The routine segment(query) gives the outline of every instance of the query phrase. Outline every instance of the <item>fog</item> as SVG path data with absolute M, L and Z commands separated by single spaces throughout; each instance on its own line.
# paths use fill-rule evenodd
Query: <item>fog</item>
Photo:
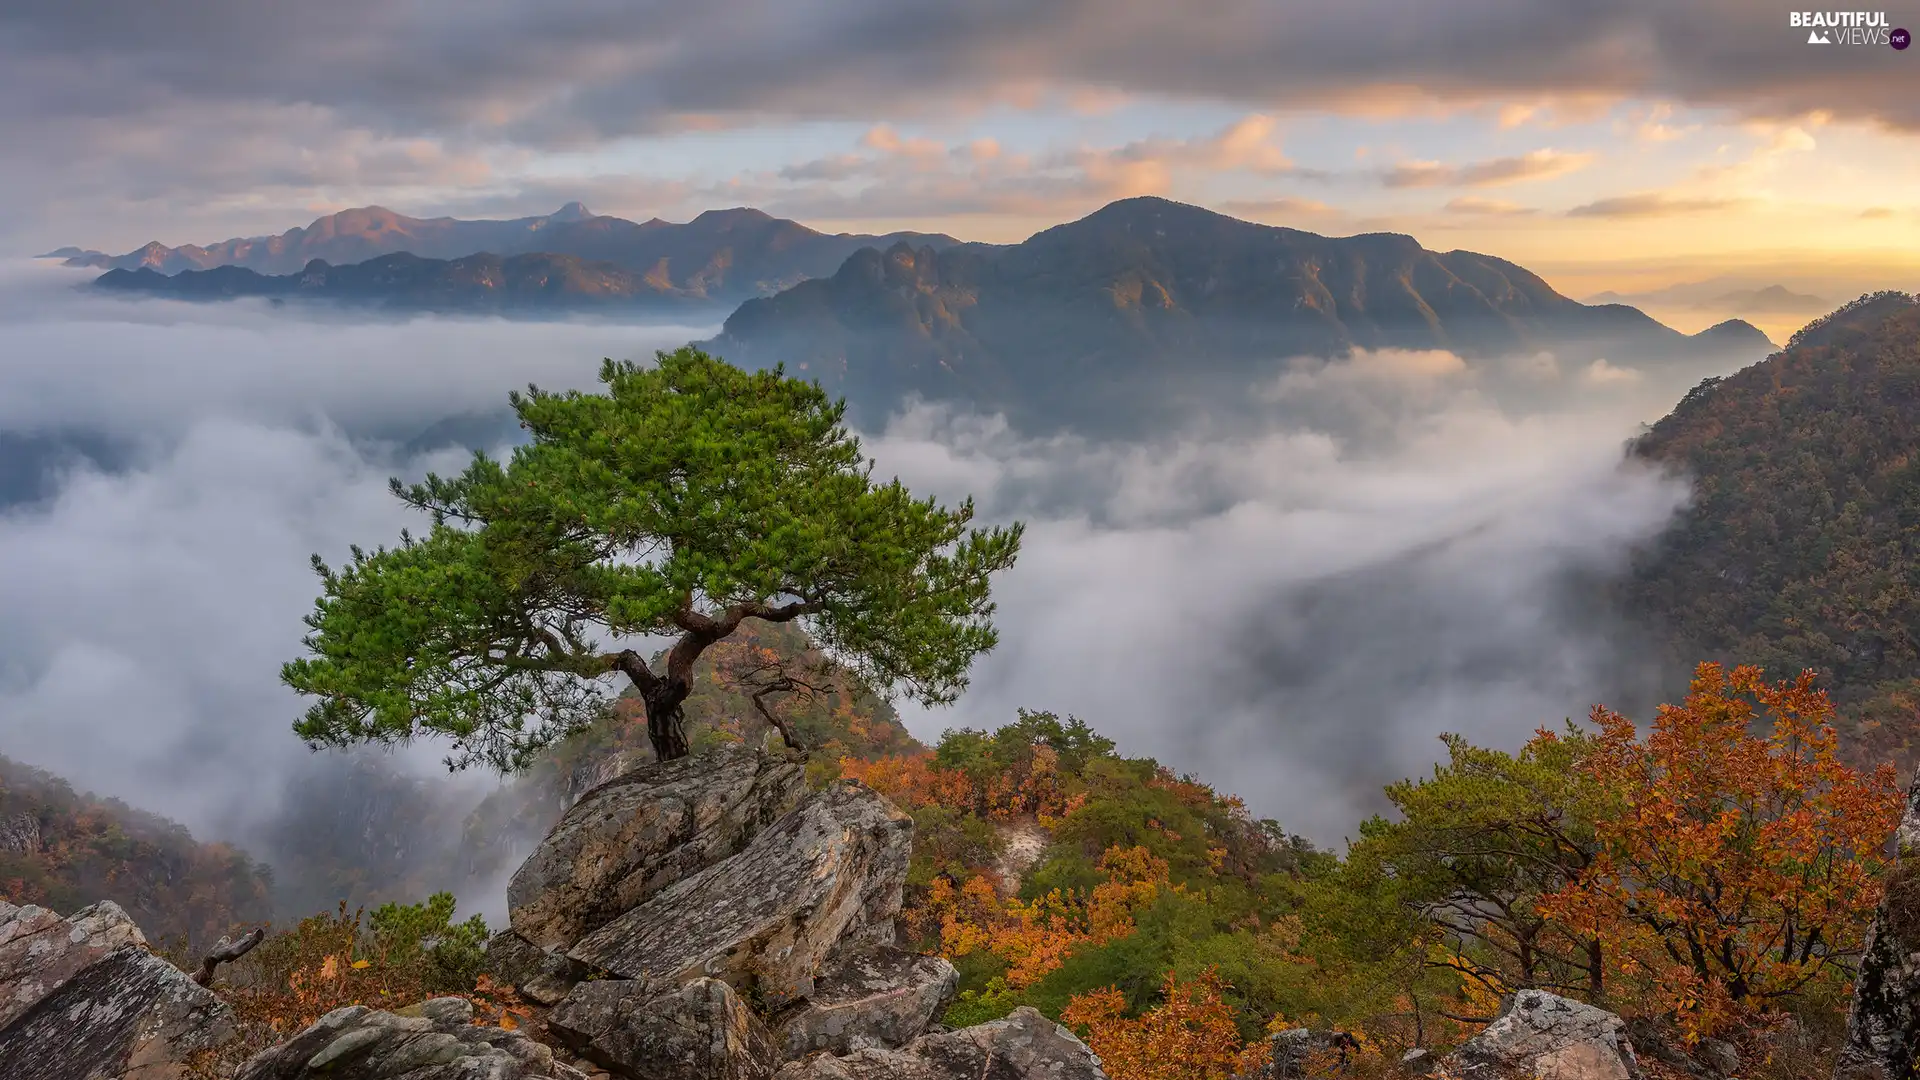
M 864 439 L 881 472 L 948 499 L 975 494 L 986 519 L 1029 522 L 1021 562 L 996 586 L 1002 641 L 956 707 L 905 714 L 923 740 L 953 725 L 996 726 L 1021 706 L 1079 715 L 1131 754 L 1151 755 L 1245 797 L 1256 812 L 1323 843 L 1337 842 L 1380 805 L 1379 785 L 1429 767 L 1447 730 L 1506 747 L 1601 700 L 1639 709 L 1663 691 L 1663 675 L 1590 585 L 1611 573 L 1685 501 L 1683 484 L 1621 465 L 1621 446 L 1640 423 L 1661 416 L 1694 376 L 1631 356 L 1564 371 L 1549 356 L 1478 365 L 1444 353 L 1386 353 L 1272 365 L 1245 392 L 1271 407 L 1263 424 L 1168 432 L 1130 442 L 1016 433 L 998 419 L 947 406 L 909 405 Z M 242 304 L 205 306 L 84 296 L 74 274 L 40 265 L 0 274 L 0 448 L 28 478 L 0 501 L 0 752 L 187 824 L 197 835 L 262 845 L 316 760 L 288 730 L 302 703 L 278 683 L 279 664 L 295 656 L 317 586 L 307 559 L 392 541 L 414 518 L 385 492 L 387 476 L 458 467 L 464 450 L 412 451 L 430 427 L 496 410 L 515 386 L 590 387 L 602 356 L 640 358 L 715 328 L 426 318 L 354 322 Z M 401 768 L 435 777 L 443 749 L 424 743 L 397 755 Z M 465 775 L 446 796 L 464 806 L 493 782 Z

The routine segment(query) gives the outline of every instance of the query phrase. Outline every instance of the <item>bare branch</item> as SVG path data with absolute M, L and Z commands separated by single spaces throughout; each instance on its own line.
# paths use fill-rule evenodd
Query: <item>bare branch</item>
M 202 960 L 200 968 L 190 976 L 200 986 L 210 986 L 217 967 L 221 964 L 236 961 L 261 943 L 266 935 L 265 927 L 257 927 L 236 941 L 223 936 Z

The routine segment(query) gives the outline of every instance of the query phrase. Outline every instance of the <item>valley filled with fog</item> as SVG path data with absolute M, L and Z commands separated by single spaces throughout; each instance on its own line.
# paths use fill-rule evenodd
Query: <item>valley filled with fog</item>
M 1675 685 L 1605 600 L 1604 581 L 1685 502 L 1685 483 L 1622 464 L 1622 444 L 1707 372 L 1633 355 L 1563 367 L 1547 354 L 1471 363 L 1445 352 L 1382 352 L 1276 364 L 1237 388 L 1233 419 L 1118 437 L 1020 429 L 953 405 L 904 404 L 862 439 L 879 472 L 952 502 L 973 495 L 985 520 L 1029 523 L 1021 560 L 995 587 L 1002 639 L 956 707 L 903 714 L 922 740 L 953 726 L 996 727 L 1024 707 L 1077 715 L 1133 753 L 1193 772 L 1316 842 L 1335 843 L 1380 802 L 1380 784 L 1427 769 L 1445 731 L 1506 747 L 1599 701 L 1641 711 Z M 602 357 L 637 358 L 713 334 L 715 327 L 421 317 L 375 321 L 253 305 L 131 301 L 78 292 L 87 273 L 16 263 L 0 280 L 0 562 L 0 752 L 274 860 L 286 815 L 324 794 L 343 763 L 305 749 L 288 728 L 303 706 L 277 675 L 299 645 L 317 587 L 308 556 L 339 563 L 352 545 L 383 545 L 426 523 L 387 494 L 387 478 L 459 469 L 474 442 L 500 453 L 513 431 L 500 414 L 511 388 L 591 388 Z M 426 742 L 395 753 L 454 819 L 496 783 L 490 775 L 445 775 L 440 749 Z

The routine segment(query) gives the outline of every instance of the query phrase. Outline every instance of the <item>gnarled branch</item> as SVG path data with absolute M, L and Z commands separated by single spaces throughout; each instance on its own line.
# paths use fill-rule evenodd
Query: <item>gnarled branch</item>
M 223 936 L 202 960 L 199 969 L 190 976 L 194 982 L 202 986 L 210 986 L 217 967 L 221 964 L 236 961 L 261 943 L 266 935 L 265 927 L 257 927 L 237 940 Z

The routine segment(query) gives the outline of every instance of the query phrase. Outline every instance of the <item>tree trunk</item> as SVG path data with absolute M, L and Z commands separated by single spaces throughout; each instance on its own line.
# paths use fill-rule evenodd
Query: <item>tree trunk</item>
M 641 695 L 646 716 L 648 736 L 657 759 L 661 761 L 674 760 L 688 756 L 689 748 L 684 726 L 683 704 L 690 692 L 689 684 L 679 679 L 661 678 L 649 689 L 643 689 Z

